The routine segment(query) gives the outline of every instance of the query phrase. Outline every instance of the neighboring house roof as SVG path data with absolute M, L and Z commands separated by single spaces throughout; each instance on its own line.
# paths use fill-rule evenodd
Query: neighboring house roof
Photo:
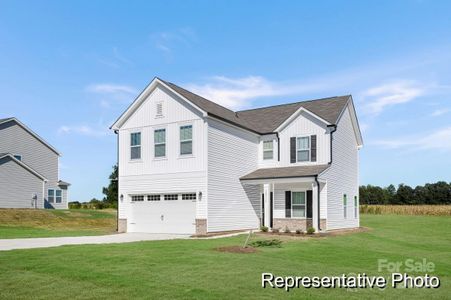
M 28 132 L 51 150 L 57 154 L 59 156 L 61 156 L 61 154 L 52 146 L 36 133 L 33 131 L 31 129 L 14 117 L 9 117 L 11 118 L 6 118 L 0 119 L 0 124 L 2 124 L 8 122 L 13 121 L 20 126 L 25 130 Z M 0 129 L 1 131 L 1 127 Z
M 45 177 L 23 162 L 19 160 L 18 160 L 10 153 L 0 153 L 0 159 L 2 159 L 6 157 L 10 158 L 11 160 L 12 161 L 16 163 L 28 171 L 44 181 L 48 181 L 47 180 Z
M 291 178 L 298 177 L 312 177 L 320 174 L 327 169 L 331 165 L 325 164 L 327 165 L 298 166 L 290 167 L 268 168 L 264 168 L 258 169 L 240 178 L 240 180 L 272 179 Z
M 71 184 L 67 182 L 60 180 L 58 181 L 58 185 L 65 186 L 70 186 Z

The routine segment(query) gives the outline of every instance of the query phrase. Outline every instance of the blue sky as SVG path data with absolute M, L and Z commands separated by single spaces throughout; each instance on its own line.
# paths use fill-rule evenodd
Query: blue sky
M 366 145 L 361 151 L 361 183 L 383 185 L 404 183 L 412 185 L 451 179 L 451 2 L 447 1 L 298 1 L 223 1 L 36 1 L 0 1 L 0 117 L 16 116 L 62 152 L 60 178 L 72 183 L 71 200 L 85 201 L 93 197 L 102 197 L 101 191 L 116 160 L 116 136 L 107 129 L 120 114 L 155 75 L 193 90 L 232 109 L 241 109 L 336 95 L 353 94 Z

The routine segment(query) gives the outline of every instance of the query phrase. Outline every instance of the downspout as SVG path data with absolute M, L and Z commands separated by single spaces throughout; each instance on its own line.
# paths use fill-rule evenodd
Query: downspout
M 118 233 L 119 227 L 119 204 L 120 200 L 119 193 L 119 134 L 118 130 L 114 130 L 114 132 L 117 136 L 117 162 L 118 174 L 116 180 L 117 180 L 118 190 L 118 198 L 117 211 L 116 230 Z
M 277 140 L 278 150 L 278 161 L 280 161 L 280 140 L 279 133 L 277 132 L 275 132 Z
M 333 139 L 333 133 L 336 132 L 337 128 L 337 125 L 333 124 L 335 125 L 329 125 L 326 127 L 333 128 L 330 132 L 330 160 L 328 164 L 332 164 L 333 158 L 333 153 L 332 155 L 333 149 L 332 145 Z
M 318 179 L 318 175 L 315 175 L 315 180 L 317 187 L 317 191 L 318 207 L 318 231 L 322 230 L 321 229 L 321 225 L 320 227 L 321 222 L 320 217 L 320 185 Z

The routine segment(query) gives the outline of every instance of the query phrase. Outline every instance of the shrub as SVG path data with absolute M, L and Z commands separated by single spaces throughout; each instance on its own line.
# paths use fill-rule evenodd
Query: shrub
M 262 232 L 268 232 L 268 227 L 266 226 L 261 226 L 260 229 Z
M 297 229 L 296 232 L 296 234 L 301 234 L 304 232 L 300 229 Z
M 82 206 L 80 202 L 76 201 L 72 202 L 69 202 L 68 207 L 69 205 L 69 209 L 80 209 Z
M 307 230 L 307 234 L 313 234 L 315 232 L 315 228 L 311 227 L 310 226 Z
M 277 239 L 274 239 L 270 240 L 258 240 L 254 241 L 251 243 L 249 244 L 253 247 L 281 247 L 281 245 L 282 241 Z
M 291 232 L 287 226 L 286 226 L 284 230 L 285 233 L 291 233 Z

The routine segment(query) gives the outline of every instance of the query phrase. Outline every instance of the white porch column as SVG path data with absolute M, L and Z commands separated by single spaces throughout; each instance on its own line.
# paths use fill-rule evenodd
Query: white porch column
M 318 202 L 318 187 L 315 181 L 313 184 L 312 182 L 312 224 L 313 222 L 312 227 L 315 228 L 315 232 L 317 232 L 319 231 L 318 224 L 318 209 L 319 211 Z
M 270 198 L 271 186 L 273 185 L 268 183 L 263 185 L 264 201 L 264 224 L 266 227 L 270 227 Z

